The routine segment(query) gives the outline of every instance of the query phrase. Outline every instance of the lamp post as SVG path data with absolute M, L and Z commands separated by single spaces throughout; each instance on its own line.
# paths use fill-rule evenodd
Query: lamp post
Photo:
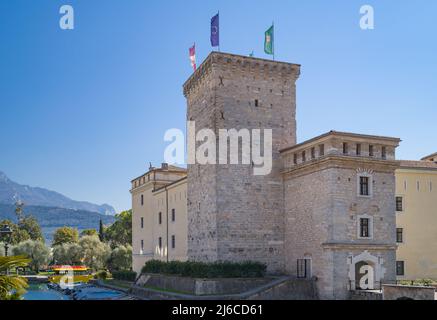
M 10 227 L 11 226 L 4 224 L 0 229 L 0 236 L 5 236 L 5 242 L 4 246 L 5 250 L 5 255 L 7 258 L 8 254 L 8 251 L 10 239 L 13 231 Z

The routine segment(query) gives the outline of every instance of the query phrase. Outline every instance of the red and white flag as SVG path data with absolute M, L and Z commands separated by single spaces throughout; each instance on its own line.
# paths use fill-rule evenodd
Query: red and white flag
M 194 71 L 196 71 L 196 63 L 195 48 L 195 44 L 193 44 L 193 46 L 189 48 L 189 54 L 191 63 L 191 67 L 192 66 Z

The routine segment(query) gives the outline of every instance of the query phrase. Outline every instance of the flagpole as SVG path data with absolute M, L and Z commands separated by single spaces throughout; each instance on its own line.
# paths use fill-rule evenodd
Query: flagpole
M 274 21 L 272 21 L 273 31 L 273 39 L 272 43 L 273 53 L 273 61 L 275 61 L 275 34 Z
M 219 31 L 219 40 L 218 51 L 221 52 L 220 47 L 220 29 L 219 29 L 218 33 Z M 218 9 L 218 15 L 219 23 L 219 27 L 217 28 L 220 28 L 220 18 L 219 11 Z

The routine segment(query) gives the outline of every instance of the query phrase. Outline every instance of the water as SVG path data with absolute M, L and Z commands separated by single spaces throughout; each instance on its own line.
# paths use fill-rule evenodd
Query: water
M 27 287 L 27 292 L 23 295 L 24 300 L 70 300 L 69 297 L 57 291 L 48 288 L 46 284 L 30 284 L 28 288 Z
M 24 300 L 72 300 L 71 297 L 55 290 L 48 288 L 46 284 L 30 284 L 28 288 L 26 293 L 23 297 Z M 92 286 L 86 286 L 86 287 L 78 289 L 81 290 L 76 293 L 75 298 L 81 300 L 107 300 L 122 297 L 124 294 L 120 292 Z

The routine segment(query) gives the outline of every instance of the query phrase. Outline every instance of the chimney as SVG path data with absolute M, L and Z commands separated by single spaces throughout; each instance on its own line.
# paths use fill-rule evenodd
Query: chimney
M 168 163 L 162 163 L 161 168 L 164 170 L 168 170 Z

